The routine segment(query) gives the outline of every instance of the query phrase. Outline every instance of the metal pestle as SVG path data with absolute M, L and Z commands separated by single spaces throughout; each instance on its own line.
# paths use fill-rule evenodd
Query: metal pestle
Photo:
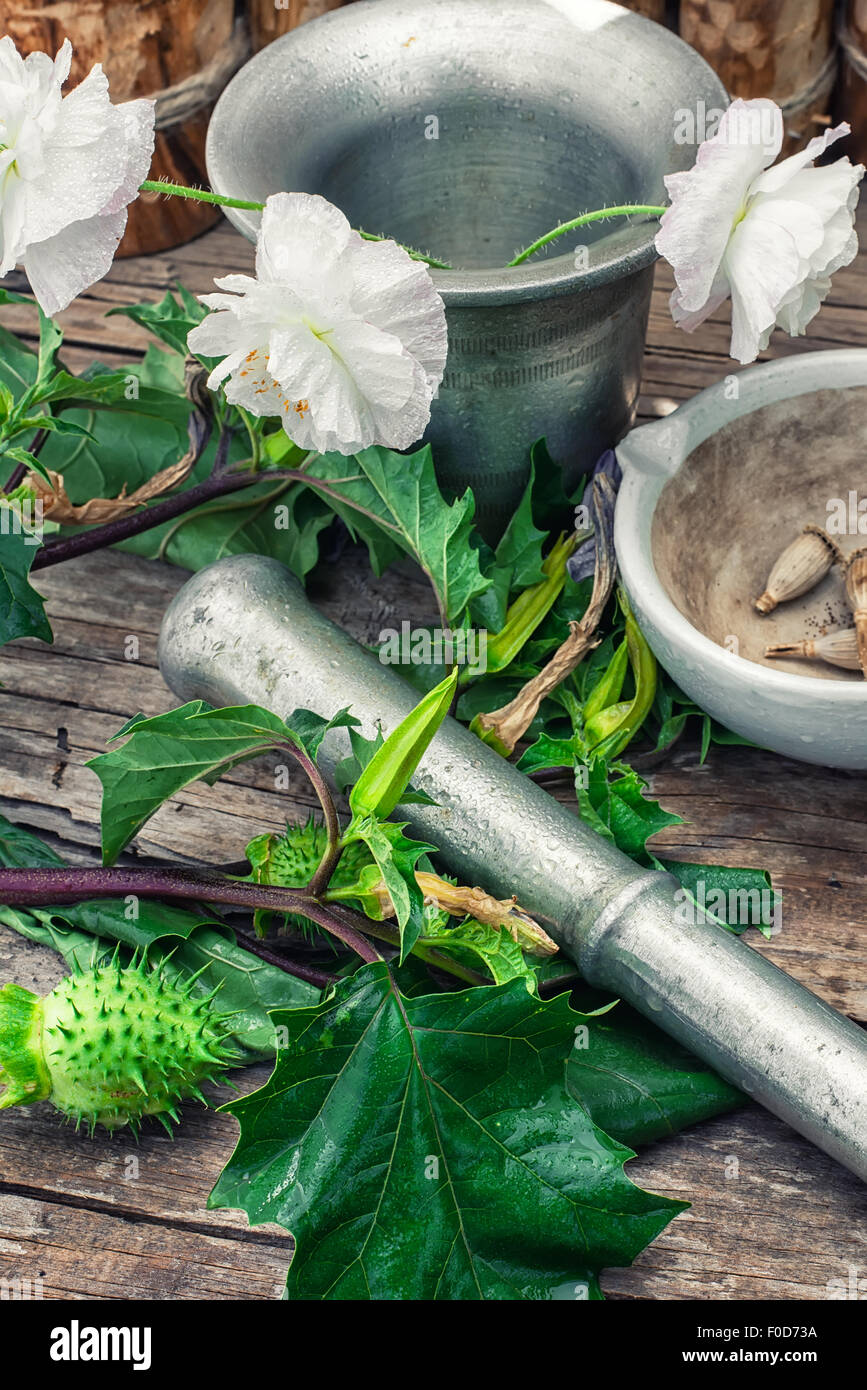
M 730 1081 L 860 1176 L 867 1179 L 867 1034 L 736 937 L 709 921 L 688 922 L 678 909 L 677 882 L 668 874 L 644 871 L 452 718 L 445 721 L 413 780 L 438 803 L 399 808 L 412 833 L 441 847 L 448 869 L 502 897 L 513 893 L 548 929 L 590 984 L 623 998 Z M 191 578 L 168 608 L 160 634 L 160 667 L 168 685 L 183 699 L 202 698 L 216 705 L 256 702 L 285 717 L 298 707 L 329 716 L 349 704 L 369 737 L 379 720 L 387 733 L 407 714 L 419 698 L 409 685 L 314 608 L 293 576 L 275 560 L 237 555 L 214 564 Z M 327 735 L 320 758 L 326 771 L 349 750 L 345 729 Z

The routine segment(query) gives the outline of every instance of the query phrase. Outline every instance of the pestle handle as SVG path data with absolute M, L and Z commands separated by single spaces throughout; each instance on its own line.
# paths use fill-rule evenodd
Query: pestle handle
M 438 804 L 400 807 L 415 836 L 439 845 L 450 870 L 500 896 L 514 893 L 545 926 L 591 984 L 624 999 L 745 1092 L 863 1178 L 867 1178 L 867 1034 L 728 931 L 709 921 L 685 922 L 671 875 L 643 870 L 450 717 L 446 720 L 421 763 L 413 782 Z M 159 662 L 168 685 L 183 699 L 202 698 L 215 705 L 255 702 L 285 717 L 300 707 L 328 717 L 349 704 L 369 737 L 379 720 L 387 734 L 414 706 L 418 696 L 407 683 L 312 607 L 294 576 L 275 560 L 237 555 L 214 564 L 188 580 L 167 610 L 160 635 Z M 320 758 L 327 773 L 349 750 L 345 729 L 327 735 Z

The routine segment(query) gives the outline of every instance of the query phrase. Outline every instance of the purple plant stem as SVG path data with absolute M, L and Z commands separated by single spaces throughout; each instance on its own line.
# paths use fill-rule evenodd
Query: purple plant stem
M 239 945 L 265 962 L 322 990 L 336 983 L 336 977 L 320 969 L 297 960 L 269 947 L 262 941 L 236 929 L 235 935 Z
M 314 761 L 301 749 L 287 743 L 283 745 L 302 767 L 317 794 L 322 809 L 327 836 L 327 844 L 321 860 L 305 890 L 312 896 L 320 896 L 327 887 L 342 853 L 340 842 L 340 825 L 335 806 L 326 782 Z
M 192 488 L 164 499 L 131 515 L 51 543 L 38 551 L 31 568 L 31 572 L 104 548 L 150 530 L 207 502 L 265 480 L 265 474 L 225 474 L 212 475 Z M 269 472 L 267 477 L 276 476 Z
M 0 869 L 0 901 L 9 906 L 52 905 L 101 898 L 132 895 L 147 898 L 168 898 L 227 904 L 246 908 L 298 913 L 310 919 L 339 939 L 368 963 L 378 962 L 382 958 L 352 919 L 356 916 L 343 909 L 336 911 L 312 897 L 307 891 L 230 881 L 204 871 L 162 868 L 63 868 Z

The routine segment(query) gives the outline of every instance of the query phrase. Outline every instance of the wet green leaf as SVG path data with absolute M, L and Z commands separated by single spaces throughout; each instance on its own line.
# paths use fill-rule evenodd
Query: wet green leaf
M 354 533 L 369 543 L 374 536 L 372 557 L 378 570 L 401 554 L 412 556 L 427 575 L 435 591 L 445 622 L 458 623 L 471 600 L 490 586 L 480 570 L 478 550 L 473 545 L 474 500 L 469 488 L 463 497 L 447 504 L 438 488 L 430 447 L 425 447 L 408 456 L 375 446 L 350 457 L 328 454 L 315 457 L 306 472 L 310 478 L 320 480 L 332 506 Z
M 227 1107 L 241 1123 L 240 1142 L 209 1200 L 212 1207 L 242 1207 L 253 1224 L 275 1221 L 294 1233 L 296 1250 L 287 1281 L 288 1298 L 306 1300 L 533 1300 L 601 1298 L 598 1273 L 605 1265 L 629 1264 L 684 1206 L 645 1192 L 631 1183 L 622 1169 L 631 1152 L 604 1134 L 566 1091 L 563 1065 L 574 1038 L 575 1019 L 564 996 L 545 1004 L 529 995 L 523 982 L 407 999 L 399 994 L 385 965 L 366 966 L 318 1008 L 274 1015 L 289 1039 L 265 1088 Z
M 0 645 L 20 637 L 34 636 L 50 644 L 53 639 L 50 624 L 45 613 L 43 597 L 32 587 L 29 578 L 30 570 L 39 548 L 32 533 L 20 529 L 19 515 L 15 509 L 0 503 Z
M 381 820 L 373 815 L 354 815 L 343 837 L 345 844 L 360 842 L 367 846 L 375 861 L 393 903 L 401 940 L 401 963 L 413 948 L 424 926 L 423 896 L 416 880 L 415 872 L 419 859 L 424 853 L 437 850 L 435 846 L 410 839 L 403 834 L 404 824 Z
M 595 1123 L 620 1142 L 634 1148 L 670 1136 L 686 1126 L 746 1103 L 746 1098 L 705 1065 L 622 1002 L 613 1008 L 576 1015 L 575 1041 L 567 1060 L 566 1077 L 570 1093 L 586 1107 Z M 578 990 L 577 999 L 592 992 L 588 990 Z
M 194 701 L 154 718 L 133 717 L 111 740 L 128 739 L 124 745 L 87 763 L 103 784 L 102 821 L 104 862 L 109 865 L 162 804 L 185 786 L 200 779 L 212 782 L 230 768 L 284 742 L 303 749 L 303 739 L 275 714 L 254 705 L 214 709 L 202 701 Z M 354 722 L 344 710 L 331 721 L 321 720 L 305 711 L 305 732 L 316 748 L 327 727 Z

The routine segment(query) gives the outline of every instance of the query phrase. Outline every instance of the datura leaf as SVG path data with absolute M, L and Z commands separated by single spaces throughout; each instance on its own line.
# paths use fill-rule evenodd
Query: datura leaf
M 0 645 L 20 637 L 34 636 L 50 643 L 53 639 L 50 624 L 45 613 L 43 597 L 29 583 L 30 569 L 40 546 L 34 535 L 20 528 L 19 513 L 13 508 L 0 504 Z
M 469 918 L 457 923 L 448 918 L 445 923 L 427 918 L 419 942 L 422 947 L 432 947 L 473 969 L 489 972 L 497 985 L 515 978 L 522 978 L 528 989 L 535 990 L 535 973 L 521 946 L 505 927 L 497 927 Z
M 545 1004 L 530 996 L 523 981 L 407 1000 L 399 993 L 384 963 L 365 967 L 318 1007 L 273 1015 L 285 1041 L 270 1081 L 257 1092 L 226 1107 L 242 1126 L 239 1143 L 210 1198 L 211 1207 L 240 1207 L 254 1224 L 276 1222 L 293 1232 L 297 1247 L 287 1280 L 288 1297 L 303 1300 L 501 1300 L 600 1299 L 599 1272 L 604 1266 L 629 1264 L 685 1205 L 641 1190 L 622 1171 L 632 1152 L 604 1134 L 566 1090 L 563 1064 L 573 1042 L 576 1018 L 563 995 Z
M 103 784 L 102 821 L 104 863 L 110 864 L 164 802 L 188 784 L 200 779 L 212 782 L 230 768 L 276 746 L 289 744 L 313 758 L 327 729 L 357 722 L 343 709 L 330 722 L 306 711 L 296 711 L 289 720 L 297 720 L 299 732 L 278 716 L 255 705 L 215 709 L 199 699 L 154 718 L 134 717 L 111 740 L 128 739 L 122 747 L 92 759 L 88 764 Z
M 595 1122 L 619 1142 L 635 1147 L 669 1137 L 687 1125 L 745 1104 L 745 1097 L 684 1048 L 656 1028 L 622 1001 L 615 1006 L 576 1016 L 575 1039 L 565 1067 L 568 1091 L 585 1106 Z
M 356 815 L 344 833 L 343 840 L 349 847 L 358 842 L 363 843 L 374 858 L 385 888 L 392 902 L 400 934 L 400 962 L 404 961 L 424 928 L 424 899 L 416 878 L 416 867 L 421 856 L 428 852 L 436 852 L 436 846 L 410 839 L 402 833 L 406 824 L 382 820 L 370 815 Z
M 379 570 L 402 552 L 414 558 L 430 580 L 446 623 L 456 624 L 473 598 L 489 589 L 491 581 L 481 574 L 478 551 L 473 546 L 474 499 L 470 490 L 451 503 L 445 501 L 437 483 L 429 445 L 409 455 L 401 454 L 379 447 L 371 447 L 350 457 L 330 453 L 315 457 L 305 471 L 312 487 L 320 486 L 334 508 L 355 535 L 367 541 L 373 562 Z

